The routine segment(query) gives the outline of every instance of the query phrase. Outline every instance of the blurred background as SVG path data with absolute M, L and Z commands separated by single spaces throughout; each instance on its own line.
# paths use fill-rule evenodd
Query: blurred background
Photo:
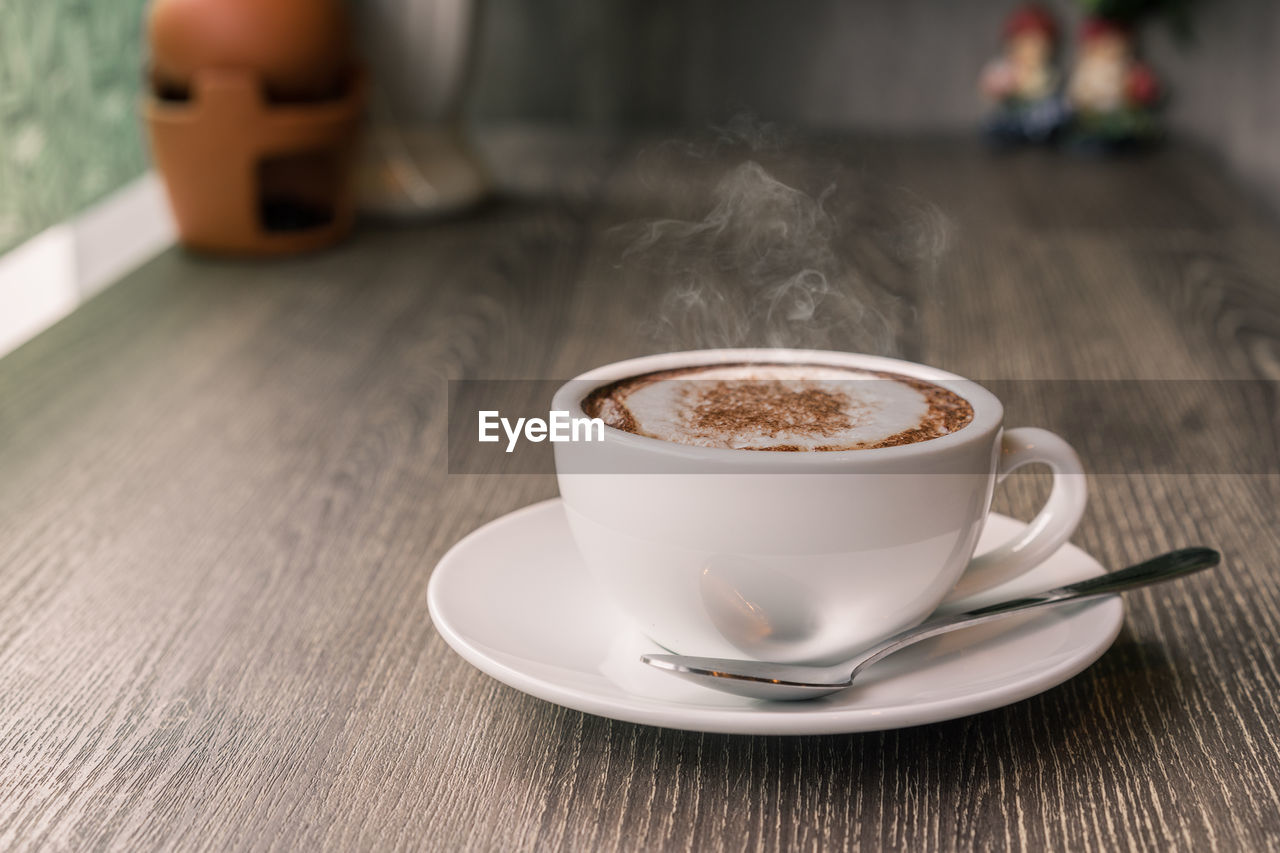
M 807 0 L 799 5 L 755 0 L 544 0 L 492 0 L 479 6 L 469 88 L 462 110 L 477 130 L 517 123 L 611 130 L 701 128 L 741 110 L 795 127 L 891 134 L 973 134 L 986 107 L 975 88 L 983 65 L 999 51 L 1001 23 L 1013 5 L 1005 0 L 971 0 L 961 3 L 926 0 Z M 6 0 L 0 10 L 0 252 L 106 195 L 146 170 L 148 161 L 138 106 L 143 81 L 145 0 Z M 1194 9 L 1189 39 L 1181 40 L 1157 21 L 1140 33 L 1144 56 L 1168 84 L 1167 121 L 1175 136 L 1209 149 L 1272 205 L 1280 204 L 1280 7 L 1270 0 L 1219 0 Z M 1049 4 L 1063 20 L 1068 60 L 1081 4 L 1062 0 Z M 406 79 L 384 81 L 386 85 L 413 87 L 420 67 L 411 63 L 390 72 Z M 428 16 L 433 8 L 469 5 L 425 1 Z M 433 50 L 425 32 L 422 50 Z

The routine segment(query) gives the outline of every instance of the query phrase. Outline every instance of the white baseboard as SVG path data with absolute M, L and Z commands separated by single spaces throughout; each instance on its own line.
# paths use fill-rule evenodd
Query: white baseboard
M 0 357 L 13 350 L 74 310 L 80 303 L 173 244 L 176 233 L 160 181 L 150 171 L 67 222 L 53 226 L 0 257 Z

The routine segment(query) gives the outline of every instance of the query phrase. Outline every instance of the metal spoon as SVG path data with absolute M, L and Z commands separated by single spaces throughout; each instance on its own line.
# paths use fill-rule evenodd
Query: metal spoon
M 938 616 L 876 644 L 848 662 L 832 666 L 818 667 L 743 660 L 709 658 L 664 654 L 648 654 L 641 657 L 642 662 L 707 687 L 751 698 L 775 700 L 797 700 L 814 698 L 849 688 L 862 670 L 887 656 L 919 641 L 955 630 L 983 623 L 1025 610 L 1113 594 L 1179 577 L 1217 565 L 1221 555 L 1213 549 L 1198 547 L 1173 551 L 1127 568 L 1051 590 L 951 615 Z

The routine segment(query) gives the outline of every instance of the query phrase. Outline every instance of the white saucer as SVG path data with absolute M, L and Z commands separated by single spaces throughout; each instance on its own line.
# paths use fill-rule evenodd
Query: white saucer
M 429 610 L 435 626 L 455 651 L 483 672 L 527 694 L 577 710 L 625 721 L 695 731 L 750 734 L 824 734 L 883 730 L 942 721 L 1000 707 L 1034 695 L 1067 680 L 1097 660 L 1116 638 L 1124 619 L 1118 596 L 1029 613 L 925 641 L 870 668 L 852 689 L 816 700 L 793 703 L 750 701 L 685 682 L 638 662 L 641 653 L 661 651 L 598 593 L 576 550 L 558 497 L 518 510 L 483 526 L 455 545 L 440 561 L 429 583 Z M 983 597 L 994 600 L 1102 574 L 1102 566 L 1080 549 L 1069 544 L 1032 572 Z M 1011 536 L 1023 523 L 994 513 L 989 517 L 979 550 Z

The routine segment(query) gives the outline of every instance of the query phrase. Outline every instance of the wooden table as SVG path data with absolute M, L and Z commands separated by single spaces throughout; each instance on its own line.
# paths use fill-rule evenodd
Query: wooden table
M 551 378 L 662 347 L 647 327 L 670 284 L 644 265 L 620 264 L 617 224 L 706 207 L 703 179 L 726 161 L 653 168 L 670 149 L 619 140 L 514 132 L 487 140 L 508 195 L 468 219 L 365 231 L 333 253 L 265 264 L 212 262 L 169 251 L 0 363 L 0 849 L 814 849 L 827 848 L 1280 849 L 1280 591 L 1274 384 L 1280 375 L 1280 230 L 1206 160 L 1181 150 L 1118 164 L 1032 154 L 994 159 L 967 142 L 830 139 L 804 143 L 801 171 L 821 184 L 824 168 L 853 190 L 851 243 L 877 287 L 890 334 L 872 345 L 984 380 L 1018 380 L 1030 412 L 1053 395 L 1053 380 L 1158 379 L 1168 415 L 1134 443 L 1168 451 L 1156 470 L 1126 464 L 1128 448 L 1086 440 L 1113 412 L 1085 406 L 1074 425 L 1093 476 L 1090 509 L 1074 541 L 1113 567 L 1185 543 L 1218 545 L 1228 557 L 1219 572 L 1130 595 L 1126 629 L 1092 669 L 1041 696 L 967 719 L 895 732 L 795 739 L 704 735 L 619 723 L 552 706 L 497 683 L 454 656 L 430 625 L 424 595 L 433 564 L 462 535 L 510 510 L 556 494 L 552 476 L 448 475 L 444 447 L 447 378 Z M 911 205 L 901 187 L 949 214 L 951 247 L 932 278 L 893 254 Z M 1043 475 L 1014 475 L 996 508 L 1025 518 L 1045 492 Z M 1204 380 L 1247 380 L 1269 409 L 1240 411 Z M 861 331 L 833 330 L 830 346 L 867 348 Z M 1195 448 L 1226 449 L 1225 461 L 1205 463 Z

